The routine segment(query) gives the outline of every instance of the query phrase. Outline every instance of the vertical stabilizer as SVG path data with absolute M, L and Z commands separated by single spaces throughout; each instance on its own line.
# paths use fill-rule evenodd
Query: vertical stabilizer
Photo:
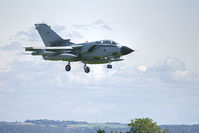
M 66 46 L 68 41 L 68 45 L 70 43 L 69 41 L 71 40 L 66 40 L 62 39 L 59 35 L 50 28 L 51 27 L 45 24 L 35 24 L 35 26 L 41 37 L 45 45 L 46 46 L 50 47 L 57 46 Z

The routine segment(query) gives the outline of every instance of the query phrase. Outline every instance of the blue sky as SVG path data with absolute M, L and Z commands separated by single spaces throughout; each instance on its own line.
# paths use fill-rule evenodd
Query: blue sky
M 2 0 L 0 6 L 1 27 L 0 34 L 1 35 L 0 44 L 0 120 L 5 121 L 22 121 L 28 119 L 80 120 L 91 122 L 101 122 L 114 121 L 126 123 L 135 118 L 150 117 L 159 124 L 193 124 L 198 123 L 199 115 L 199 62 L 198 58 L 199 40 L 199 2 L 195 0 L 169 0 L 165 1 L 155 0 L 150 1 L 146 0 L 141 1 L 135 0 L 111 0 L 107 1 L 103 0 L 84 0 L 83 2 L 75 0 L 45 1 L 28 1 L 22 0 L 16 1 Z M 58 33 L 64 38 L 70 38 L 72 42 L 79 42 L 92 41 L 104 39 L 111 39 L 139 51 L 126 56 L 122 62 L 113 63 L 113 70 L 107 70 L 105 65 L 89 65 L 91 69 L 91 74 L 84 74 L 82 63 L 72 63 L 72 69 L 70 73 L 65 72 L 64 68 L 67 62 L 55 62 L 45 61 L 40 57 L 35 57 L 24 55 L 23 46 L 43 46 L 43 43 L 34 27 L 35 23 L 43 22 L 49 24 Z

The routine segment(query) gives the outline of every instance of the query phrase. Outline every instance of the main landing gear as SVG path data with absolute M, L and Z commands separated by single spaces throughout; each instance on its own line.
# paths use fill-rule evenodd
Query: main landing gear
M 67 63 L 69 64 L 65 66 L 65 69 L 66 71 L 70 71 L 71 69 L 70 62 Z
M 84 68 L 83 66 L 85 73 L 89 73 L 90 72 L 90 68 L 87 66 L 85 65 L 87 64 L 84 64 Z M 68 63 L 65 67 L 65 69 L 67 72 L 71 70 L 70 62 L 68 62 Z
M 83 68 L 84 68 L 85 73 L 89 73 L 90 72 L 90 68 L 87 66 L 86 65 L 85 63 Z M 71 70 L 70 62 L 68 62 L 68 63 L 65 67 L 65 69 L 67 72 Z M 108 69 L 112 69 L 112 65 L 110 64 L 108 64 L 107 67 Z
M 87 67 L 85 63 L 84 65 L 84 69 L 85 73 L 89 73 L 90 72 L 90 68 L 88 66 Z

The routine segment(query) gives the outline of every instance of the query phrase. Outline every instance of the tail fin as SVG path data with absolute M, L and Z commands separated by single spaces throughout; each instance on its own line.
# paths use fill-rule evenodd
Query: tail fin
M 51 47 L 56 46 L 66 46 L 72 44 L 70 41 L 70 39 L 65 40 L 61 38 L 58 34 L 51 29 L 50 26 L 49 26 L 45 24 L 35 24 L 35 26 L 39 33 L 45 45 L 46 46 L 50 46 L 48 47 L 53 46 Z

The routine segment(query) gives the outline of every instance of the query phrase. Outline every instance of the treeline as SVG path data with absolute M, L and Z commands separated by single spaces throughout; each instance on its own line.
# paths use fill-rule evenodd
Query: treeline
M 95 133 L 97 132 L 92 130 L 94 129 L 82 128 L 71 128 L 57 127 L 47 126 L 31 125 L 16 125 L 18 124 L 12 125 L 8 125 L 10 124 L 4 125 L 0 124 L 0 133 Z
M 99 126 L 97 126 L 98 124 L 84 122 L 68 121 L 64 121 L 44 120 L 26 120 L 26 121 L 22 123 L 20 122 L 0 122 L 0 133 L 97 133 L 97 132 L 100 128 L 104 130 L 107 133 L 125 133 L 129 131 L 130 129 L 129 127 L 123 128 L 120 127 L 121 124 L 117 123 L 114 123 L 119 126 L 111 127 L 110 127 L 109 123 L 104 123 L 104 124 L 103 128 Z M 160 128 L 165 129 L 169 129 L 170 133 L 199 133 L 199 125 L 161 125 Z M 85 124 L 85 127 L 71 126 L 68 125 L 77 125 L 79 124 Z M 112 123 L 110 124 L 115 124 L 113 123 Z M 133 123 L 132 126 L 133 127 Z M 133 132 L 133 128 L 132 129 Z
M 67 127 L 65 126 L 70 125 L 85 124 L 89 124 L 87 122 L 83 121 L 61 121 L 49 120 L 45 119 L 41 119 L 39 120 L 27 120 L 23 123 L 31 123 L 37 125 L 53 125 L 63 127 Z
M 38 125 L 31 125 L 27 123 L 16 123 L 0 122 L 0 133 L 97 133 L 97 130 L 101 127 L 95 127 L 91 128 L 85 127 L 78 127 L 56 126 L 47 124 L 45 125 L 41 124 L 43 125 L 36 124 Z M 108 133 L 114 130 L 114 132 L 119 131 L 124 133 L 128 130 L 124 128 L 116 128 L 104 127 L 106 128 L 102 128 Z

